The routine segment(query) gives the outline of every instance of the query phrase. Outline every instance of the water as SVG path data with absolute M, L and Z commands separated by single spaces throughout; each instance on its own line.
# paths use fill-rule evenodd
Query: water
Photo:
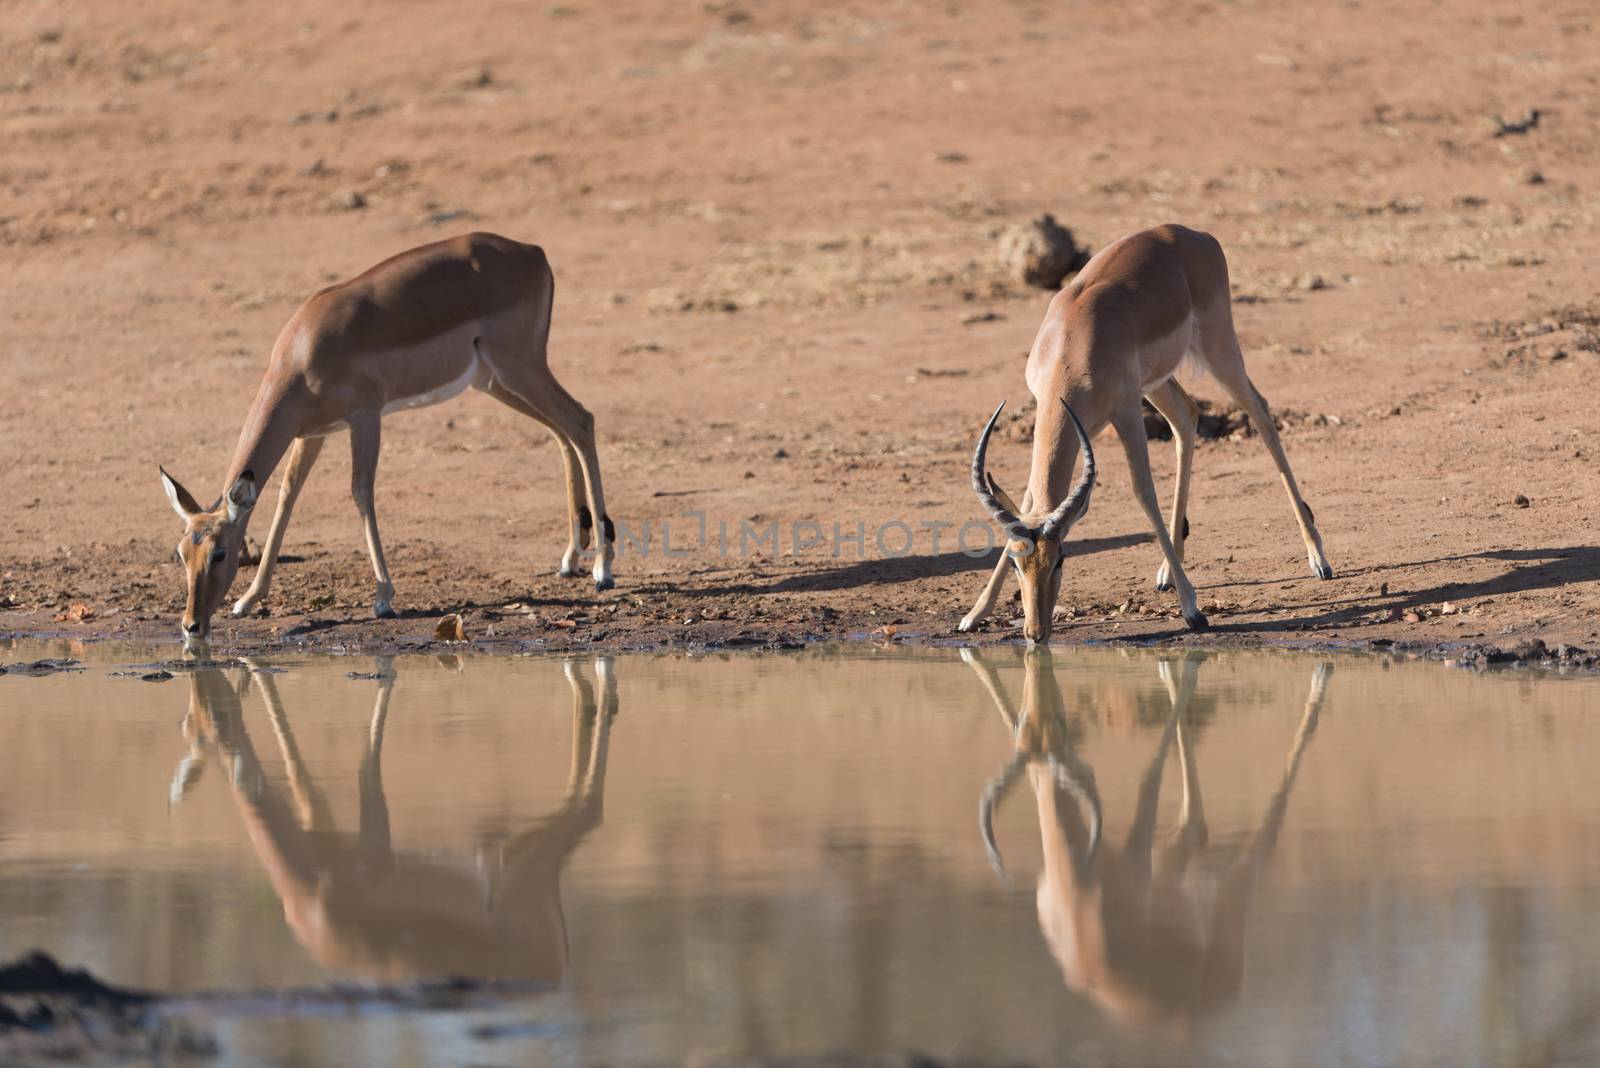
M 852 1049 L 1036 1064 L 1369 1065 L 1579 1064 L 1600 1059 L 1600 798 L 1591 771 L 1600 736 L 1600 680 L 1488 675 L 1373 658 L 1075 650 L 1040 656 L 851 648 L 778 655 L 347 659 L 291 657 L 151 682 L 109 674 L 171 651 L 33 643 L 0 648 L 0 662 L 75 654 L 88 670 L 39 678 L 0 677 L 0 958 L 38 947 L 118 983 L 178 992 L 306 987 L 451 974 L 519 979 L 548 986 L 466 1012 L 204 1012 L 230 1064 L 632 1064 Z M 978 827 L 985 795 L 1007 878 L 996 874 Z

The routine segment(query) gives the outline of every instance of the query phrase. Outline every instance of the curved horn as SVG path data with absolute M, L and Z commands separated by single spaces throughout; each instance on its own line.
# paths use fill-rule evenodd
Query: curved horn
M 1026 753 L 1018 751 L 999 774 L 989 781 L 980 800 L 979 818 L 980 830 L 990 863 L 1002 881 L 1010 885 L 996 841 L 992 824 L 993 814 L 999 803 L 1018 777 L 1027 760 Z
M 1059 530 L 1069 527 L 1080 519 L 1087 509 L 1096 475 L 1096 465 L 1092 447 L 1083 426 L 1071 408 L 1063 399 L 1062 403 L 1077 435 L 1084 458 L 1082 475 L 1073 486 L 1065 500 L 1045 519 L 1040 529 L 1040 537 L 1051 537 Z
M 1032 540 L 1032 534 L 1024 523 L 1000 502 L 988 483 L 985 473 L 985 460 L 987 448 L 992 431 L 1005 404 L 1003 400 L 987 423 L 977 443 L 972 462 L 971 476 L 973 488 L 979 499 L 994 519 L 1014 537 L 1026 537 Z

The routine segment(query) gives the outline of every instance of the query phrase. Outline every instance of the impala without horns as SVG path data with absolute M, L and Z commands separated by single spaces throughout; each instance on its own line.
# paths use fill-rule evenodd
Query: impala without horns
M 1186 355 L 1210 372 L 1248 416 L 1276 465 L 1292 504 L 1313 573 L 1326 580 L 1333 577 L 1310 508 L 1302 498 L 1265 401 L 1247 376 L 1232 319 L 1227 263 L 1219 243 L 1210 235 L 1173 224 L 1126 236 L 1098 252 L 1068 286 L 1053 298 L 1029 354 L 1024 377 L 1036 403 L 1031 473 L 1020 509 L 985 469 L 986 450 L 1003 402 L 985 426 L 974 453 L 971 484 L 987 511 L 1006 530 L 1007 544 L 985 590 L 957 629 L 968 632 L 995 607 L 1009 569 L 1015 569 L 1021 586 L 1025 636 L 1030 643 L 1048 640 L 1061 583 L 1064 538 L 1088 508 L 1096 470 L 1090 438 L 1108 424 L 1114 427 L 1126 453 L 1136 498 L 1152 524 L 1164 558 L 1156 580 L 1157 590 L 1176 588 L 1183 618 L 1193 630 L 1208 626 L 1182 562 L 1188 530 L 1186 512 L 1199 407 L 1173 378 Z M 1147 398 L 1173 428 L 1179 469 L 1169 529 L 1163 525 L 1149 460 L 1140 399 Z M 1084 474 L 1068 489 L 1080 447 L 1084 456 Z
M 606 513 L 592 415 L 555 380 L 546 360 L 555 279 L 542 249 L 488 233 L 474 233 L 408 250 L 348 281 L 320 290 L 304 303 L 281 331 L 230 463 L 221 498 L 207 509 L 162 468 L 161 476 L 168 499 L 187 527 L 176 551 L 187 575 L 187 601 L 181 628 L 186 640 L 204 639 L 238 569 L 245 533 L 260 488 L 289 452 L 277 508 L 252 586 L 232 609 L 236 617 L 254 610 L 266 596 L 293 505 L 329 433 L 350 430 L 353 461 L 352 488 L 376 579 L 374 614 L 391 617 L 393 590 L 381 545 L 373 504 L 382 417 L 391 412 L 437 404 L 475 387 L 545 426 L 557 440 L 565 467 L 570 541 L 559 565 L 562 576 L 577 576 L 582 552 L 597 542 L 592 573 L 596 591 L 612 588 L 613 525 Z

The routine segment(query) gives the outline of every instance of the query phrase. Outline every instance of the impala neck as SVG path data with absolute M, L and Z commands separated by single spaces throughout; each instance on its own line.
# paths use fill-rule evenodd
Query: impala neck
M 264 380 L 248 413 L 223 484 L 224 494 L 244 471 L 251 471 L 258 488 L 264 487 L 271 475 L 302 429 L 297 413 L 298 406 L 289 390 Z
M 1031 471 L 1028 485 L 1029 497 L 1028 511 L 1034 516 L 1047 515 L 1066 499 L 1075 477 L 1079 450 L 1078 440 L 1062 406 L 1054 401 L 1039 406 L 1034 431 Z M 1080 418 L 1085 419 L 1080 400 L 1069 398 Z

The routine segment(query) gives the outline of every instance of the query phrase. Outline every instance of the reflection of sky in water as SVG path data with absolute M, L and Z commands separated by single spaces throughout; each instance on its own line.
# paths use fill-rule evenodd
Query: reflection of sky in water
M 990 872 L 976 826 L 977 798 L 1014 749 L 985 680 L 954 653 L 851 650 L 840 656 L 617 657 L 602 817 L 560 862 L 559 900 L 569 953 L 557 992 L 465 1014 L 225 1019 L 216 1028 L 233 1058 L 398 1064 L 632 1061 L 850 1049 L 1065 1064 L 1455 1065 L 1593 1060 L 1600 852 L 1600 799 L 1589 785 L 1600 681 L 1496 676 L 1354 658 L 1338 662 L 1245 918 L 1241 991 L 1182 1034 L 1116 1023 L 1067 983 L 1041 932 L 1035 897 L 1042 843 L 1033 787 L 1022 781 L 995 817 L 1012 885 Z M 177 990 L 312 985 L 361 977 L 326 969 L 286 910 L 242 819 L 227 760 L 212 752 L 182 802 L 169 807 L 169 782 L 190 747 L 180 728 L 194 692 L 186 676 L 155 685 L 106 674 L 149 653 L 89 647 L 86 673 L 0 682 L 0 956 L 38 946 L 118 982 Z M 584 702 L 554 659 L 398 658 L 381 741 L 381 782 L 394 856 L 455 886 L 480 886 L 488 847 L 525 835 L 562 806 L 574 768 L 574 718 Z M 1203 870 L 1224 870 L 1262 823 L 1306 705 L 1315 657 L 1220 655 L 1197 664 L 1186 720 L 1211 842 Z M 1172 712 L 1155 653 L 1084 650 L 1054 656 L 1065 743 L 1094 775 L 1110 849 L 1126 842 L 1139 784 Z M 359 773 L 381 683 L 344 677 L 371 662 L 286 659 L 272 682 L 294 747 L 346 844 L 358 842 L 363 796 Z M 238 698 L 263 783 L 295 810 L 282 743 L 259 683 Z M 1027 667 L 1012 649 L 985 657 L 1012 707 L 1028 702 Z M 1165 842 L 1177 820 L 1182 774 L 1174 749 L 1165 762 L 1155 841 Z M 465 893 L 448 906 L 466 923 L 484 915 L 484 896 Z M 3 661 L 62 654 L 35 644 L 1 651 Z

